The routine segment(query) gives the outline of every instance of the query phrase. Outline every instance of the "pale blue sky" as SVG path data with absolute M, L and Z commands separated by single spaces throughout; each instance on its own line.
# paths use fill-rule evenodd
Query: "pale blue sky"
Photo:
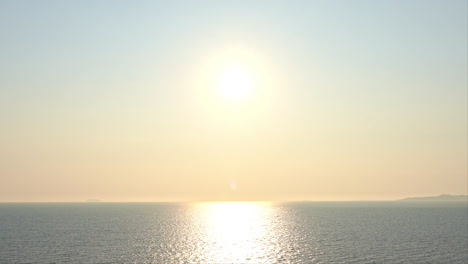
M 281 95 L 270 115 L 259 120 L 253 132 L 232 140 L 248 145 L 264 140 L 266 145 L 280 144 L 275 149 L 301 161 L 299 166 L 292 160 L 280 170 L 279 178 L 293 179 L 291 185 L 282 190 L 279 182 L 258 195 L 241 194 L 236 198 L 271 199 L 381 199 L 413 195 L 466 192 L 467 122 L 467 1 L 458 0 L 442 1 L 170 1 L 2 1 L 0 5 L 0 143 L 4 146 L 0 152 L 0 176 L 5 184 L 0 189 L 0 201 L 33 200 L 67 200 L 91 198 L 139 200 L 188 198 L 218 199 L 217 194 L 203 196 L 195 191 L 180 189 L 170 179 L 180 180 L 168 169 L 163 172 L 156 165 L 142 174 L 156 176 L 149 180 L 135 172 L 169 152 L 179 153 L 180 145 L 197 144 L 214 125 L 203 119 L 193 98 L 190 75 L 211 54 L 233 46 L 255 51 L 279 72 L 278 83 Z M 313 157 L 319 156 L 320 163 L 339 164 L 342 158 L 333 157 L 349 150 L 358 158 L 345 166 L 357 184 L 348 189 L 332 188 L 345 172 L 329 171 L 325 166 L 314 173 Z M 101 164 L 128 161 L 128 172 L 100 193 L 102 186 L 112 180 L 111 176 L 94 186 L 91 179 L 103 174 L 113 174 Z M 145 186 L 158 183 L 164 182 L 165 195 L 154 195 Z M 135 185 L 131 192 L 117 191 L 133 177 L 144 186 Z M 321 188 L 309 192 L 300 186 L 311 184 L 316 176 Z M 360 174 L 370 161 L 372 169 L 368 174 L 376 175 L 379 181 Z M 273 168 L 282 159 L 280 155 L 264 159 Z M 248 162 L 240 160 L 236 166 L 254 174 Z M 223 129 L 215 140 L 225 141 L 230 132 Z M 271 142 L 258 135 L 266 131 L 273 133 Z M 255 190 L 255 182 L 243 179 L 248 190 Z M 131 160 L 146 155 L 150 157 L 145 164 Z M 377 163 L 368 160 L 376 153 L 384 153 Z M 29 181 L 39 185 L 43 192 L 27 186 Z M 78 190 L 65 195 L 68 183 Z M 203 181 L 204 168 L 194 174 Z M 194 152 L 202 152 L 203 146 L 195 146 Z M 221 173 L 223 180 L 234 176 Z M 362 153 L 366 145 L 373 151 Z M 68 157 L 65 163 L 56 157 Z M 87 160 L 86 155 L 99 158 Z

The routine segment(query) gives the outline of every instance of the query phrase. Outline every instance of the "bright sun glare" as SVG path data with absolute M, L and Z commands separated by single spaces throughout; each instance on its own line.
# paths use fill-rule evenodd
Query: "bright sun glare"
M 264 115 L 269 113 L 273 102 L 277 96 L 278 74 L 272 74 L 271 68 L 272 64 L 259 52 L 247 49 L 228 49 L 210 55 L 195 68 L 194 83 L 195 98 L 199 104 L 202 111 L 212 120 L 216 120 L 214 124 L 232 127 L 247 123 L 257 119 Z
M 230 100 L 242 101 L 248 99 L 252 95 L 255 84 L 252 72 L 248 68 L 243 65 L 235 63 L 237 64 L 231 64 L 224 67 L 221 70 L 216 83 L 219 90 L 222 96 Z

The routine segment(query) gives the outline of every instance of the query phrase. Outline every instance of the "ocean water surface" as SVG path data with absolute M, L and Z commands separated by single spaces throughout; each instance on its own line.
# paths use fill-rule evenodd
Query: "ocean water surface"
M 0 263 L 416 263 L 468 263 L 468 208 L 466 203 L 390 202 L 301 202 L 291 203 L 244 202 L 240 203 L 28 203 L 10 203 L 0 204 Z

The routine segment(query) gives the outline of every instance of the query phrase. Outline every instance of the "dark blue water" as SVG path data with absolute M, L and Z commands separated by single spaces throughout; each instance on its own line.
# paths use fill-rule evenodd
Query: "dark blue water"
M 345 203 L 323 202 L 307 203 L 198 203 L 188 204 L 166 203 L 124 203 L 0 204 L 0 263 L 468 263 L 468 212 L 466 203 L 349 202 Z

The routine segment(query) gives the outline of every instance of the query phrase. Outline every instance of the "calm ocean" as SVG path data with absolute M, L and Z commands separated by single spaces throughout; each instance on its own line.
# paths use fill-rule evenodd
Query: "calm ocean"
M 468 263 L 468 211 L 466 203 L 359 202 L 299 202 L 291 203 L 80 203 L 0 204 L 0 263 L 308 263 L 464 263 Z

